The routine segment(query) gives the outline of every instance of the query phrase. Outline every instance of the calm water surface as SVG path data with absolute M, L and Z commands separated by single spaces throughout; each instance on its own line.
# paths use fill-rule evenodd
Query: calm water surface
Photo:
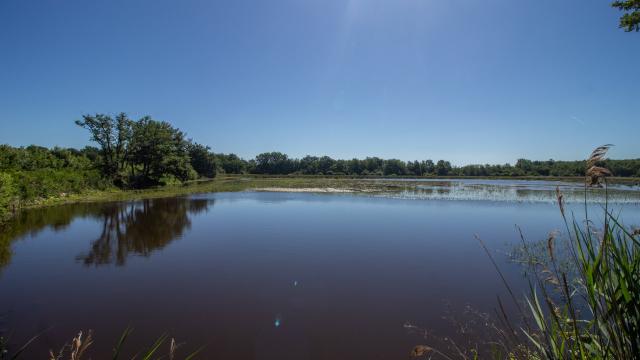
M 504 288 L 486 256 L 473 237 L 477 232 L 495 253 L 510 282 L 521 290 L 524 285 L 518 266 L 508 263 L 503 253 L 519 240 L 513 225 L 520 224 L 529 240 L 544 239 L 548 232 L 562 226 L 558 210 L 551 202 L 417 200 L 353 195 L 241 192 L 121 203 L 81 204 L 26 211 L 0 239 L 10 246 L 0 249 L 0 313 L 5 313 L 0 330 L 10 329 L 16 342 L 24 340 L 44 329 L 51 327 L 31 349 L 28 358 L 44 358 L 48 348 L 57 349 L 81 329 L 93 329 L 96 342 L 92 349 L 94 358 L 106 357 L 124 328 L 131 325 L 136 329 L 127 345 L 131 351 L 143 348 L 164 332 L 185 343 L 186 350 L 206 345 L 203 358 L 222 359 L 405 359 L 413 346 L 425 342 L 402 326 L 408 321 L 446 336 L 453 333 L 449 320 L 442 318 L 448 309 L 463 309 L 468 304 L 479 311 L 491 312 L 496 304 L 496 295 L 504 296 Z M 636 204 L 621 204 L 625 219 L 640 220 L 640 207 Z

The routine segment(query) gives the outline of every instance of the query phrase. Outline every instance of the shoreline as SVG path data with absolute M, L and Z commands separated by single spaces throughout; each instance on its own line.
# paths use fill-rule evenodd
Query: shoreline
M 264 188 L 255 188 L 250 190 L 258 192 L 281 192 L 304 193 L 349 193 L 362 192 L 364 191 L 359 191 L 352 189 L 342 189 L 329 187 L 321 188 L 298 188 L 276 187 L 268 187 Z
M 125 190 L 114 188 L 103 190 L 89 190 L 79 193 L 62 193 L 56 196 L 19 203 L 12 214 L 0 220 L 0 226 L 7 224 L 21 210 L 76 203 L 126 201 L 189 195 L 203 193 L 228 192 L 246 191 L 273 192 L 318 193 L 367 193 L 413 189 L 422 179 L 446 180 L 454 177 L 417 177 L 409 178 L 361 177 L 357 178 L 342 176 L 281 176 L 246 174 L 244 175 L 225 175 L 212 179 L 203 179 L 179 185 L 172 185 L 140 190 Z M 562 181 L 576 182 L 582 178 L 530 177 L 526 178 L 500 178 L 505 180 Z M 639 178 L 610 178 L 611 184 L 622 184 L 637 183 Z M 471 177 L 463 178 L 457 177 L 456 179 L 496 180 L 496 177 Z M 379 181 L 369 181 L 375 178 Z M 409 181 L 415 178 L 415 182 Z

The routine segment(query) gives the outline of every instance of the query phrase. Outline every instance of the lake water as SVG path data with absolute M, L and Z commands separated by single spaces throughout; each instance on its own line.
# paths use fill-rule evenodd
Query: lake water
M 519 242 L 514 225 L 520 225 L 529 240 L 543 240 L 551 230 L 563 228 L 559 212 L 552 201 L 453 200 L 381 195 L 239 192 L 130 202 L 68 205 L 24 212 L 0 240 L 10 245 L 0 252 L 0 331 L 10 329 L 12 342 L 18 343 L 48 328 L 29 350 L 26 358 L 45 358 L 48 349 L 58 349 L 81 329 L 92 329 L 96 340 L 91 353 L 94 358 L 105 358 L 124 329 L 130 325 L 135 328 L 124 349 L 130 352 L 146 347 L 163 333 L 174 337 L 191 351 L 205 344 L 202 359 L 406 359 L 412 347 L 425 341 L 406 326 L 407 322 L 442 336 L 457 336 L 450 319 L 470 309 L 492 313 L 498 295 L 506 299 L 504 286 L 473 235 L 477 233 L 494 252 L 509 281 L 520 295 L 525 285 L 519 266 L 509 263 L 503 253 Z M 640 205 L 628 201 L 615 204 L 630 222 L 640 223 Z

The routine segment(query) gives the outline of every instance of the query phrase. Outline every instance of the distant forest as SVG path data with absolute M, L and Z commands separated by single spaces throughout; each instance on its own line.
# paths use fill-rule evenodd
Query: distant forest
M 307 156 L 297 159 L 280 152 L 268 152 L 257 155 L 254 159 L 246 160 L 234 154 L 215 153 L 207 146 L 195 142 L 169 123 L 154 120 L 148 116 L 134 122 L 122 113 L 113 118 L 104 114 L 86 115 L 75 123 L 89 131 L 91 141 L 97 145 L 79 149 L 55 147 L 51 149 L 34 145 L 18 148 L 0 144 L 0 171 L 7 173 L 30 171 L 65 171 L 97 172 L 100 178 L 112 181 L 114 185 L 127 188 L 140 188 L 164 184 L 173 181 L 183 181 L 201 178 L 214 178 L 216 174 L 325 175 L 380 176 L 501 176 L 509 177 L 532 176 L 585 176 L 585 161 L 538 161 L 519 159 L 513 164 L 485 164 L 454 166 L 448 161 L 431 159 L 408 161 L 370 157 L 363 159 L 334 159 L 328 156 Z M 626 160 L 606 160 L 606 166 L 616 177 L 640 177 L 640 159 Z
M 35 145 L 24 147 L 12 147 L 8 145 L 0 145 L 0 171 L 5 172 L 64 170 L 97 172 L 105 177 L 115 179 L 117 185 L 125 185 L 122 179 L 127 178 L 131 187 L 145 187 L 144 185 L 161 185 L 174 180 L 183 181 L 201 178 L 212 178 L 219 174 L 313 175 L 386 176 L 436 176 L 507 177 L 542 176 L 569 177 L 585 175 L 585 161 L 556 161 L 551 159 L 544 161 L 518 159 L 515 164 L 487 164 L 456 166 L 445 160 L 426 160 L 406 161 L 373 157 L 345 160 L 332 158 L 328 156 L 306 156 L 300 159 L 292 158 L 282 152 L 268 152 L 257 155 L 254 159 L 246 160 L 234 154 L 215 153 L 206 146 L 188 141 L 182 146 L 178 146 L 165 158 L 160 154 L 153 156 L 139 162 L 128 160 L 125 164 L 115 166 L 127 175 L 128 168 L 133 168 L 128 176 L 123 176 L 115 170 L 109 170 L 111 166 L 107 164 L 105 152 L 99 148 L 90 146 L 79 149 L 55 147 L 51 149 Z M 640 177 L 640 159 L 620 160 L 606 159 L 603 164 L 617 177 Z
M 0 205 L 9 203 L 16 198 L 24 200 L 44 198 L 70 192 L 77 193 L 87 189 L 105 189 L 113 186 L 125 189 L 144 188 L 182 182 L 202 178 L 212 178 L 219 174 L 317 175 L 336 176 L 340 175 L 357 176 L 492 176 L 509 177 L 532 176 L 585 176 L 585 161 L 537 161 L 518 159 L 514 164 L 453 166 L 446 160 L 427 160 L 406 161 L 373 157 L 345 160 L 322 156 L 308 156 L 298 159 L 279 152 L 268 152 L 257 155 L 254 159 L 246 160 L 234 154 L 215 153 L 209 147 L 193 141 L 184 133 L 167 122 L 157 121 L 148 116 L 133 121 L 125 113 L 113 117 L 101 114 L 83 116 L 76 124 L 88 131 L 90 140 L 96 145 L 78 149 L 57 147 L 50 149 L 41 146 L 15 147 L 0 144 Z M 617 177 L 640 177 L 640 159 L 627 160 L 606 160 L 604 165 Z
M 76 124 L 89 130 L 90 140 L 98 146 L 88 146 L 82 149 L 60 148 L 49 149 L 35 145 L 18 148 L 0 144 L 0 171 L 28 171 L 48 169 L 60 170 L 65 169 L 87 171 L 98 170 L 103 177 L 114 181 L 115 185 L 125 187 L 143 187 L 162 184 L 173 179 L 183 181 L 204 177 L 211 178 L 220 173 L 232 174 L 311 175 L 389 176 L 504 176 L 508 177 L 531 176 L 585 176 L 585 161 L 558 161 L 552 160 L 538 161 L 519 159 L 513 164 L 480 164 L 460 166 L 453 166 L 449 161 L 428 159 L 411 161 L 373 157 L 362 159 L 334 159 L 328 156 L 307 156 L 297 159 L 280 152 L 268 152 L 257 155 L 254 159 L 246 160 L 234 154 L 215 153 L 207 146 L 195 142 L 168 122 L 154 120 L 147 116 L 135 121 L 123 113 L 113 117 L 101 114 L 83 116 Z M 606 165 L 616 177 L 640 177 L 640 159 L 625 160 L 606 160 Z

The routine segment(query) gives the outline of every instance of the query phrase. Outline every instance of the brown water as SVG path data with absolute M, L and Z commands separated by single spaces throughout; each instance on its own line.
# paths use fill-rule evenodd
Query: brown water
M 158 336 L 165 333 L 184 343 L 183 350 L 193 350 L 205 344 L 201 359 L 406 359 L 412 347 L 425 341 L 404 326 L 406 321 L 445 336 L 457 336 L 446 314 L 463 312 L 467 304 L 478 311 L 491 312 L 496 307 L 496 295 L 505 296 L 504 286 L 473 236 L 477 232 L 495 253 L 508 278 L 516 289 L 525 288 L 519 267 L 507 262 L 503 253 L 519 240 L 513 224 L 520 224 L 529 240 L 543 239 L 549 231 L 561 227 L 560 216 L 554 204 L 483 201 L 414 200 L 348 195 L 238 192 L 122 203 L 82 204 L 27 211 L 0 237 L 0 302 L 0 331 L 10 332 L 14 346 L 44 329 L 48 329 L 30 348 L 26 358 L 45 358 L 48 349 L 58 349 L 80 329 L 93 329 L 96 341 L 91 349 L 93 358 L 106 358 L 123 330 L 130 325 L 136 329 L 124 347 L 130 353 L 150 345 Z M 624 217 L 640 220 L 638 206 L 625 204 Z

